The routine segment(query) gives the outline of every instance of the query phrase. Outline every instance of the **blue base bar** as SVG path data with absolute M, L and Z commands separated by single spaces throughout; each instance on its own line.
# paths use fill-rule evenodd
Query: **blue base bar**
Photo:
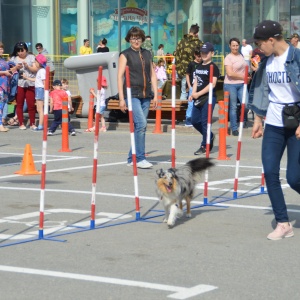
M 90 229 L 94 229 L 95 227 L 95 220 L 91 220 L 90 223 Z
M 140 212 L 136 212 L 136 221 L 140 220 Z
M 31 242 L 38 241 L 46 241 L 61 242 L 65 242 L 68 240 L 53 239 L 55 238 L 49 237 L 45 237 L 41 238 L 39 237 L 37 238 L 29 239 L 16 242 L 14 242 L 6 244 L 0 245 L 0 248 L 4 248 L 5 247 L 18 245 Z

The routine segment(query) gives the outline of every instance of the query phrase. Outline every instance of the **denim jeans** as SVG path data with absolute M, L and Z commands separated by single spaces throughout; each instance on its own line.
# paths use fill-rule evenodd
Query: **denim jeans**
M 241 83 L 239 84 L 224 84 L 224 91 L 228 91 L 230 95 L 229 102 L 229 108 L 230 126 L 232 131 L 234 131 L 238 130 L 237 117 L 237 107 L 238 99 L 242 105 L 243 89 L 244 85 L 245 84 Z M 248 98 L 248 92 L 246 89 L 246 96 L 245 107 L 247 106 Z M 245 108 L 245 119 L 243 120 L 247 120 L 247 111 Z
M 186 77 L 184 76 L 181 80 L 181 93 L 180 100 L 187 100 L 188 94 L 186 91 Z
M 191 123 L 191 118 L 193 106 L 193 102 L 195 101 L 191 100 L 193 101 L 188 101 L 188 106 L 186 112 L 186 125 L 190 125 Z M 189 90 L 188 96 L 189 98 L 192 93 L 192 86 Z
M 7 106 L 6 102 L 4 100 L 3 102 L 1 98 L 0 100 L 0 125 L 2 125 L 2 119 L 4 119 L 4 110 L 5 106 Z
M 286 176 L 287 182 L 290 186 L 293 189 L 300 194 L 300 141 L 296 139 L 295 130 L 290 130 L 283 128 L 266 124 L 263 137 L 262 148 L 262 160 L 268 193 L 272 206 L 276 221 L 279 222 L 288 222 L 289 220 L 280 181 L 280 162 L 285 149 L 287 146 L 287 167 Z
M 132 108 L 134 127 L 134 136 L 135 140 L 136 156 L 137 162 L 139 162 L 145 159 L 145 139 L 147 124 L 147 118 L 149 111 L 151 98 L 144 98 L 140 99 L 136 98 L 132 98 Z M 128 163 L 132 163 L 132 150 L 131 147 L 128 156 Z M 128 106 L 128 101 L 126 98 L 126 102 Z
M 203 136 L 200 146 L 206 147 L 207 132 L 208 112 L 208 101 L 201 107 L 199 107 L 193 106 L 192 111 L 192 116 L 191 120 L 192 124 L 197 131 Z M 216 97 L 213 97 L 212 102 L 212 113 L 216 102 Z M 212 132 L 211 134 L 211 139 L 212 137 Z

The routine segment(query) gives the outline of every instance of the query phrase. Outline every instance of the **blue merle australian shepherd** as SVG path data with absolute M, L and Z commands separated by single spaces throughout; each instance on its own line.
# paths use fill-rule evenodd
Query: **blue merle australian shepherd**
M 214 165 L 209 158 L 199 158 L 190 161 L 179 168 L 171 168 L 166 171 L 160 169 L 156 171 L 158 177 L 156 181 L 156 191 L 159 198 L 162 202 L 165 210 L 165 216 L 164 220 L 170 228 L 175 225 L 176 218 L 182 217 L 182 200 L 185 199 L 187 208 L 186 217 L 191 217 L 190 203 L 193 197 L 195 185 L 200 182 L 200 173 Z

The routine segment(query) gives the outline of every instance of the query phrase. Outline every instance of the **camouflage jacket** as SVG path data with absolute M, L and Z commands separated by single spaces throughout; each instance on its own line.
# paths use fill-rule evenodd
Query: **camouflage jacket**
M 204 44 L 203 43 L 198 37 L 191 36 L 193 35 L 188 35 L 188 36 L 180 40 L 177 45 L 176 52 L 175 60 L 176 64 L 176 69 L 178 74 L 180 78 L 184 77 L 186 74 L 187 67 L 189 63 L 190 62 L 194 60 L 194 51 L 196 47 L 200 47 Z
M 142 45 L 141 47 L 151 52 L 152 58 L 153 60 L 154 56 L 154 53 L 152 48 L 152 44 L 150 40 L 145 40 Z

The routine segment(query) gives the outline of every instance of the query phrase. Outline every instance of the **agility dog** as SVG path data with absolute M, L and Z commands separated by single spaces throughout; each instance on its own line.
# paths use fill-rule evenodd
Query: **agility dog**
M 183 216 L 182 207 L 182 200 L 185 199 L 187 208 L 186 217 L 191 217 L 190 203 L 193 197 L 195 185 L 200 182 L 200 173 L 208 168 L 212 167 L 214 165 L 209 158 L 199 158 L 190 161 L 180 168 L 171 168 L 166 171 L 160 169 L 156 171 L 158 178 L 156 181 L 156 191 L 159 198 L 163 204 L 165 212 L 165 217 L 163 222 L 167 222 L 168 226 L 171 227 L 175 225 L 176 218 Z

